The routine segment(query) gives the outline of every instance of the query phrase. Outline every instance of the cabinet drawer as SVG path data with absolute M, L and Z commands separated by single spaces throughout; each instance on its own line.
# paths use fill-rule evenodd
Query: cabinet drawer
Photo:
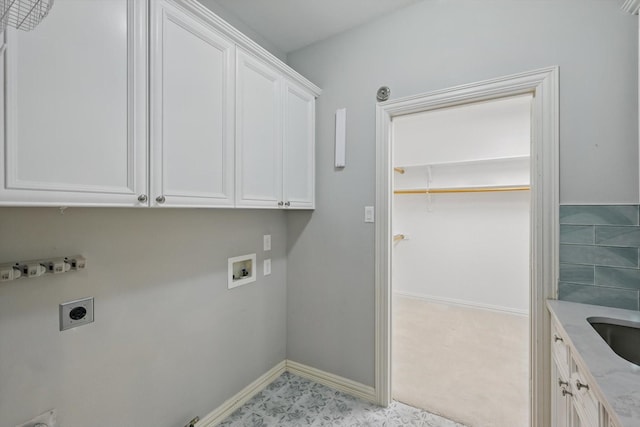
M 584 415 L 583 420 L 585 426 L 590 426 L 597 427 L 600 416 L 599 413 L 599 402 L 590 387 L 589 382 L 581 372 L 579 367 L 575 364 L 573 365 L 574 371 L 571 377 L 571 384 L 575 405 L 579 415 Z
M 563 336 L 559 332 L 557 326 L 554 321 L 551 326 L 551 341 L 552 355 L 557 364 L 559 372 L 564 378 L 569 378 L 570 374 L 570 354 L 568 346 Z

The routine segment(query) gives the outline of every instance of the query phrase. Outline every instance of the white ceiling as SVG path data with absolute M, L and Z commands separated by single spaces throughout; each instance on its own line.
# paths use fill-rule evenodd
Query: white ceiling
M 406 6 L 420 0 L 207 0 L 205 4 L 212 2 L 217 4 L 241 21 L 284 53 L 290 52 L 362 24 Z

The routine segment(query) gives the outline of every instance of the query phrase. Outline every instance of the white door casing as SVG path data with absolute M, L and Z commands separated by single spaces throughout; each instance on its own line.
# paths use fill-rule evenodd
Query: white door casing
M 533 94 L 531 128 L 531 182 L 530 337 L 530 360 L 531 426 L 549 425 L 551 413 L 550 406 L 550 317 L 545 307 L 545 299 L 556 298 L 558 259 L 559 183 L 559 67 L 551 67 L 438 91 L 380 103 L 376 107 L 377 120 L 376 201 L 377 216 L 375 258 L 375 387 L 377 403 L 386 406 L 391 402 L 391 269 L 392 218 L 393 166 L 391 133 L 392 119 L 397 116 L 529 93 Z

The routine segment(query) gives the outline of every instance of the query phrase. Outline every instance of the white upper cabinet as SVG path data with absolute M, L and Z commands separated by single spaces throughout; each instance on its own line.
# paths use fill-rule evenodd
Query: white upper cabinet
M 287 208 L 314 209 L 315 117 L 315 94 L 290 81 L 275 69 L 245 52 L 238 50 L 237 59 L 236 167 L 236 205 L 241 207 L 262 208 Z
M 4 62 L 1 114 L 5 150 L 0 150 L 0 205 L 68 205 L 141 206 L 147 190 L 147 60 L 146 2 L 135 0 L 105 0 L 101 1 L 57 0 L 48 17 L 34 30 L 25 32 L 9 28 L 6 33 L 6 47 L 0 59 Z
M 283 199 L 286 207 L 305 209 L 314 209 L 315 203 L 315 96 L 291 81 L 285 81 L 284 108 L 283 162 Z
M 282 90 L 280 74 L 267 64 L 238 49 L 237 55 L 236 160 L 237 206 L 263 208 L 277 208 L 282 199 Z
M 151 41 L 151 89 L 150 99 L 152 123 L 151 132 L 151 206 L 234 206 L 234 43 L 204 23 L 179 10 L 172 1 L 155 1 L 150 4 L 152 8 Z
M 321 90 L 194 0 L 56 0 L 50 14 L 30 33 L 8 29 L 0 54 L 0 96 L 0 136 L 0 206 L 68 206 L 314 208 L 314 103 Z

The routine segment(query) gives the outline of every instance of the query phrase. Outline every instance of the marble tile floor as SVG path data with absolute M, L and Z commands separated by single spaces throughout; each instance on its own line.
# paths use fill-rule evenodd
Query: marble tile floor
M 463 425 L 395 401 L 386 409 L 295 375 L 285 372 L 221 423 L 218 427 L 260 427 L 275 426 L 279 427 L 312 426 L 394 427 L 405 426 L 446 427 L 465 427 Z

